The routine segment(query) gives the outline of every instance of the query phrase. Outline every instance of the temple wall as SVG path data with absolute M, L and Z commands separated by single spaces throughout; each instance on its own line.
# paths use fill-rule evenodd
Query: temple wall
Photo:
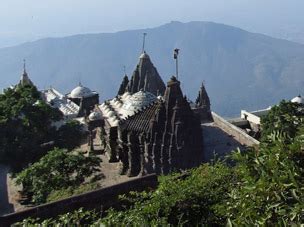
M 119 206 L 120 202 L 118 199 L 119 195 L 125 194 L 131 191 L 142 191 L 148 189 L 154 189 L 158 186 L 157 176 L 154 174 L 152 174 L 147 176 L 135 179 L 119 184 L 100 189 L 54 202 L 38 206 L 22 211 L 6 215 L 0 217 L 0 226 L 2 227 L 9 226 L 14 223 L 19 222 L 29 217 L 34 218 L 38 217 L 42 219 L 51 218 L 55 217 L 55 216 L 76 210 L 82 207 L 86 209 L 98 209 L 102 208 L 103 211 L 113 206 Z
M 230 123 L 226 120 L 218 115 L 216 113 L 212 112 L 212 116 L 215 123 L 224 131 L 229 134 L 233 136 L 235 140 L 236 140 L 240 143 L 247 146 L 255 146 L 260 144 L 260 142 L 250 136 L 236 126 Z

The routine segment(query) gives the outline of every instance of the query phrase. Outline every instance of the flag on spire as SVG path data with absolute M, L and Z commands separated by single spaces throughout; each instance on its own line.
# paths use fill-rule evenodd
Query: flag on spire
M 175 48 L 177 49 L 174 49 L 174 59 L 177 59 L 179 53 L 179 49 Z

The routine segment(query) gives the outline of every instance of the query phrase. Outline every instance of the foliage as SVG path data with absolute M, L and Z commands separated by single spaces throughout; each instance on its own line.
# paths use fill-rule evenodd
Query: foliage
M 184 179 L 181 174 L 165 177 L 155 192 L 136 193 L 133 199 L 134 207 L 125 211 L 110 211 L 107 217 L 97 222 L 107 225 L 119 225 L 119 223 L 123 223 L 127 225 L 132 225 L 139 226 L 143 223 L 149 223 L 154 226 L 155 225 L 161 226 L 165 224 L 194 226 L 198 224 L 214 225 L 223 223 L 224 219 L 217 212 L 217 204 L 228 196 L 228 192 L 237 179 L 233 170 L 222 163 L 220 162 L 213 165 L 205 164 L 200 167 L 189 172 L 189 176 Z
M 51 140 L 51 138 L 55 130 L 51 125 L 52 121 L 55 121 L 61 119 L 61 113 L 57 110 L 52 108 L 40 99 L 40 95 L 36 88 L 32 86 L 19 86 L 14 89 L 6 89 L 3 94 L 0 94 L 0 141 L 1 145 L 0 150 L 0 160 L 3 162 L 8 162 L 12 164 L 16 164 L 18 169 L 19 168 L 32 161 L 39 159 L 45 152 L 40 145 Z
M 43 226 L 51 227 L 55 227 L 59 226 L 63 227 L 76 226 L 87 226 L 88 224 L 92 224 L 98 217 L 98 213 L 94 211 L 87 211 L 82 208 L 78 210 L 73 212 L 60 215 L 55 219 L 47 219 L 42 221 L 39 219 L 28 218 L 19 223 L 14 224 L 13 226 L 16 227 L 26 226 L 39 227 Z
M 65 148 L 69 150 L 72 150 L 78 146 L 79 146 L 80 142 L 81 139 L 83 135 L 82 132 L 82 127 L 78 121 L 72 120 L 73 121 L 69 121 L 65 124 L 61 126 L 58 130 L 56 134 L 56 146 L 60 147 L 61 148 Z
M 52 191 L 73 187 L 77 187 L 83 183 L 86 179 L 86 178 L 91 176 L 97 172 L 100 162 L 99 158 L 92 156 L 87 157 L 82 154 L 78 153 L 77 154 L 69 153 L 65 150 L 55 149 L 40 159 L 40 160 L 18 174 L 16 180 L 17 184 L 22 184 L 23 188 L 23 193 L 27 195 L 31 199 L 33 203 L 42 203 L 46 202 L 47 197 Z
M 285 142 L 289 142 L 289 138 L 294 138 L 298 130 L 298 128 L 304 120 L 304 110 L 301 104 L 289 102 L 282 100 L 279 105 L 272 107 L 268 114 L 261 119 L 262 129 L 262 140 L 265 142 L 269 140 L 269 136 L 274 132 L 284 134 L 285 138 Z M 270 140 L 271 142 L 271 137 Z
M 90 191 L 96 190 L 101 188 L 101 187 L 100 183 L 96 182 L 94 177 L 93 182 L 91 182 L 82 184 L 77 187 L 70 186 L 70 187 L 54 191 L 53 191 L 49 194 L 47 198 L 47 202 L 52 202 L 67 198 L 73 196 L 77 195 Z M 101 177 L 103 177 L 102 175 Z
M 52 108 L 41 99 L 39 91 L 34 86 L 26 85 L 6 89 L 3 94 L 0 94 L 0 162 L 7 163 L 11 165 L 13 172 L 18 172 L 27 165 L 36 161 L 44 155 L 45 155 L 50 148 L 44 144 L 51 144 L 63 148 L 72 149 L 79 145 L 81 136 L 81 128 L 79 123 L 72 121 L 62 126 L 58 131 L 52 124 L 54 121 L 58 121 L 62 119 L 62 113 L 57 109 Z
M 260 146 L 258 151 L 250 150 L 244 153 L 237 152 L 233 154 L 233 158 L 236 162 L 235 171 L 238 172 L 240 181 L 231 190 L 229 199 L 226 204 L 222 206 L 222 214 L 229 215 L 231 223 L 238 225 L 284 225 L 299 224 L 304 222 L 304 128 L 304 121 L 303 106 L 294 103 L 282 101 L 279 105 L 272 108 L 268 115 L 262 121 L 264 139 Z

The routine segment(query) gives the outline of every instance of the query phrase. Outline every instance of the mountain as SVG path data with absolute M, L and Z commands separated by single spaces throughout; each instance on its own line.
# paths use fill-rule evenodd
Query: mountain
M 109 98 L 116 95 L 124 74 L 123 66 L 125 65 L 127 73 L 130 76 L 139 60 L 142 42 L 142 33 L 147 32 L 146 50 L 155 66 L 165 82 L 175 73 L 175 66 L 173 56 L 173 48 L 180 48 L 179 69 L 179 77 L 183 91 L 190 99 L 195 100 L 202 81 L 205 81 L 205 85 L 211 100 L 212 110 L 226 116 L 233 116 L 238 115 L 241 109 L 253 110 L 267 107 L 278 102 L 283 98 L 289 99 L 303 92 L 304 82 L 304 45 L 259 34 L 251 33 L 235 27 L 209 22 L 192 22 L 186 23 L 172 22 L 162 26 L 148 29 L 124 31 L 115 33 L 89 34 L 60 38 L 48 38 L 12 47 L 0 49 L 0 89 L 16 83 L 21 75 L 23 58 L 27 60 L 27 70 L 31 80 L 41 88 L 52 86 L 66 93 L 73 89 L 79 82 L 99 92 L 101 99 Z

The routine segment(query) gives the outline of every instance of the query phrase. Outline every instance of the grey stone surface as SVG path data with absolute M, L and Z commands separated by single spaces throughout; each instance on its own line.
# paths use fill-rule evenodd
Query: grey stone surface
M 8 176 L 9 171 L 9 167 L 4 165 L 0 165 L 0 216 L 6 214 L 13 212 L 14 212 L 14 208 L 13 204 L 10 203 L 9 195 Z
M 210 123 L 206 123 L 202 124 L 203 135 L 204 143 L 203 147 L 204 153 L 204 161 L 208 162 L 215 158 L 216 157 L 223 157 L 228 154 L 232 151 L 237 149 L 238 147 L 242 150 L 246 147 L 239 142 L 231 135 L 222 130 L 216 123 L 212 122 Z

